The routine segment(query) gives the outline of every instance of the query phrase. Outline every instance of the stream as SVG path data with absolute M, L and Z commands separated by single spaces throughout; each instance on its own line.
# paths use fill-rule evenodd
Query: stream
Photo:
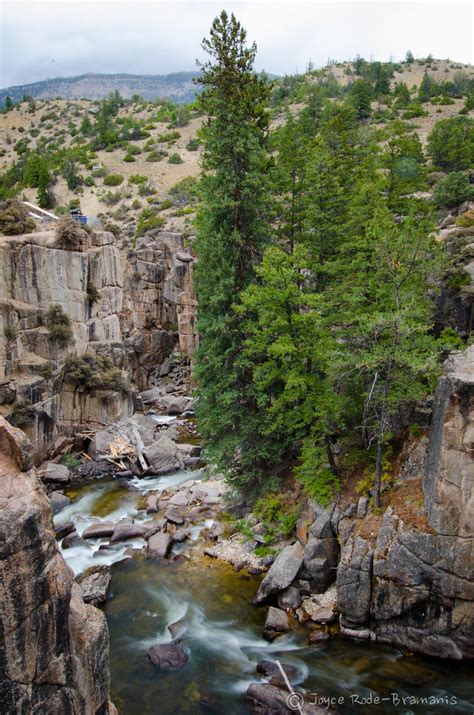
M 261 637 L 267 609 L 254 607 L 251 602 L 259 583 L 259 578 L 236 572 L 225 564 L 201 555 L 199 532 L 213 524 L 208 520 L 192 528 L 192 538 L 183 544 L 174 544 L 170 559 L 159 561 L 146 559 L 142 550 L 145 543 L 141 538 L 108 546 L 108 539 L 88 540 L 87 544 L 61 550 L 64 557 L 77 576 L 97 564 L 113 565 L 109 596 L 104 608 L 110 632 L 111 696 L 121 715 L 169 715 L 183 713 L 198 715 L 223 713 L 237 715 L 249 712 L 245 703 L 245 692 L 250 682 L 262 682 L 254 667 L 262 659 L 278 660 L 296 668 L 298 686 L 309 692 L 341 699 L 331 707 L 339 713 L 429 713 L 473 713 L 474 687 L 469 665 L 405 655 L 394 649 L 355 642 L 335 636 L 321 645 L 307 646 L 307 631 L 302 627 L 269 643 Z M 149 519 L 143 508 L 143 497 L 148 491 L 176 486 L 190 478 L 203 479 L 202 471 L 179 471 L 169 476 L 95 481 L 66 491 L 73 502 L 56 516 L 55 525 L 73 521 L 80 535 L 88 525 L 101 520 L 117 521 L 131 517 L 137 522 Z M 168 626 L 178 622 L 178 636 L 190 659 L 182 670 L 156 670 L 145 654 L 151 645 L 173 641 Z M 436 696 L 437 705 L 397 703 L 396 698 Z M 361 699 L 378 693 L 384 700 L 379 704 L 360 704 Z

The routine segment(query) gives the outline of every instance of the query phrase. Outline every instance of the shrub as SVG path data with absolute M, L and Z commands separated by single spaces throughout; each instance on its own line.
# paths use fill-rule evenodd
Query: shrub
M 65 314 L 62 308 L 59 304 L 52 304 L 48 309 L 45 315 L 45 322 L 51 339 L 56 340 L 61 344 L 64 345 L 71 341 L 73 335 L 69 317 Z
M 108 356 L 98 356 L 86 354 L 81 356 L 71 356 L 67 358 L 64 364 L 62 372 L 62 378 L 64 382 L 80 387 L 84 387 L 87 391 L 98 389 L 107 389 L 118 392 L 129 393 L 131 389 L 124 375 L 120 369 L 114 366 L 111 360 Z
M 11 341 L 16 339 L 17 335 L 16 330 L 11 326 L 5 326 L 4 330 L 4 334 L 7 341 Z
M 157 207 L 149 207 L 144 209 L 138 218 L 135 235 L 138 237 L 144 235 L 148 231 L 155 228 L 160 228 L 165 224 L 165 219 L 159 215 Z
M 453 172 L 445 178 L 438 182 L 433 191 L 433 200 L 437 206 L 451 208 L 469 200 L 474 200 L 474 186 L 469 183 L 469 178 L 467 174 L 463 172 Z
M 123 157 L 123 161 L 127 163 L 135 162 L 135 160 L 134 156 L 128 154 Z
M 84 179 L 84 184 L 89 187 L 91 187 L 95 185 L 95 181 L 93 177 L 94 176 L 89 176 Z
M 0 201 L 0 232 L 5 235 L 17 235 L 34 231 L 36 225 L 34 221 L 29 215 L 26 207 L 16 200 L 11 200 Z
M 142 175 L 133 175 L 129 177 L 128 182 L 131 185 L 135 185 L 139 186 L 145 184 L 147 181 L 147 177 Z
M 86 232 L 81 228 L 79 223 L 69 216 L 64 216 L 57 222 L 55 234 L 58 246 L 66 250 L 77 251 L 82 250 L 86 239 Z
M 178 139 L 182 136 L 181 135 L 179 131 L 171 131 L 158 136 L 155 140 L 159 143 L 168 143 L 172 142 L 173 143 Z
M 26 399 L 18 399 L 13 404 L 13 410 L 8 416 L 8 421 L 14 426 L 20 428 L 24 428 L 34 419 L 35 411 L 30 401 Z
M 53 371 L 53 366 L 51 362 L 44 362 L 37 368 L 37 372 L 46 380 L 48 380 L 52 377 L 54 370 Z
M 200 143 L 198 139 L 196 138 L 191 138 L 187 144 L 186 145 L 186 149 L 189 151 L 195 151 L 199 149 Z
M 96 178 L 102 178 L 107 176 L 108 172 L 107 168 L 103 166 L 96 169 L 92 171 L 92 176 Z
M 158 162 L 162 160 L 167 154 L 166 152 L 159 150 L 153 150 L 147 155 L 146 160 L 148 162 Z
M 93 285 L 89 284 L 86 291 L 88 300 L 90 304 L 92 304 L 96 302 L 100 299 L 100 293 L 98 289 Z
M 110 174 L 104 177 L 104 185 L 111 186 L 118 186 L 123 183 L 124 178 L 122 175 L 118 174 Z
M 137 210 L 141 208 L 142 207 L 142 203 L 137 199 L 133 199 L 135 200 L 131 203 L 131 207 L 133 210 Z
M 139 155 L 142 151 L 140 147 L 132 144 L 126 148 L 127 154 L 128 155 L 134 156 Z
M 70 452 L 63 455 L 62 456 L 59 463 L 70 468 L 73 468 L 81 464 L 81 460 L 77 456 Z
M 178 153 L 174 153 L 170 155 L 168 159 L 168 163 L 173 164 L 179 164 L 183 163 L 183 159 L 181 157 Z
M 121 200 L 122 196 L 121 192 L 112 192 L 108 191 L 102 198 L 102 201 L 107 205 L 111 206 L 116 204 Z
M 185 178 L 173 185 L 168 192 L 173 202 L 173 206 L 184 206 L 193 203 L 197 200 L 196 192 L 197 180 L 192 177 L 185 177 Z

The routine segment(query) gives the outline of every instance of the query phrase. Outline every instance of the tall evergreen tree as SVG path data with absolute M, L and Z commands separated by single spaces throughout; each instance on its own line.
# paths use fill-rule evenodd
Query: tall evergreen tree
M 211 57 L 203 66 L 199 82 L 204 86 L 199 101 L 200 110 L 209 117 L 202 130 L 203 150 L 203 174 L 200 184 L 201 205 L 198 212 L 196 246 L 199 259 L 195 275 L 195 285 L 198 302 L 198 327 L 200 339 L 195 372 L 198 388 L 200 427 L 209 449 L 217 463 L 228 469 L 252 469 L 258 462 L 258 454 L 253 447 L 256 436 L 254 425 L 257 407 L 241 359 L 241 347 L 245 339 L 243 320 L 233 309 L 233 304 L 239 300 L 239 294 L 251 281 L 263 247 L 269 238 L 266 218 L 267 202 L 265 179 L 269 158 L 266 141 L 269 118 L 267 109 L 269 86 L 253 69 L 256 51 L 255 44 L 246 46 L 246 32 L 234 16 L 223 11 L 213 22 L 209 38 L 203 41 L 203 48 Z

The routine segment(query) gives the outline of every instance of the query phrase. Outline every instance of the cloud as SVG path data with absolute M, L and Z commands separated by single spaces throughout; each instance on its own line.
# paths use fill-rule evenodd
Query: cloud
M 204 2 L 42 2 L 25 2 L 17 0 L 3 3 L 2 12 L 0 84 L 6 86 L 36 81 L 47 77 L 66 76 L 88 72 L 119 72 L 157 74 L 194 69 L 196 57 L 202 58 L 201 40 L 208 32 L 212 20 L 222 9 L 222 3 Z M 449 57 L 457 61 L 472 62 L 472 6 L 466 2 L 267 2 L 230 2 L 225 5 L 227 10 L 234 11 L 248 31 L 249 40 L 256 40 L 258 47 L 258 67 L 280 74 L 302 71 L 310 58 L 317 66 L 324 65 L 328 58 L 341 60 L 352 58 L 358 53 L 365 57 L 386 60 L 391 56 L 401 60 L 408 48 L 417 56 Z

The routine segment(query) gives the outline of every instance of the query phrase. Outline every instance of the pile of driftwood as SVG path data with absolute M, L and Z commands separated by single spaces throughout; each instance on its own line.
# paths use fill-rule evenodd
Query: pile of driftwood
M 108 443 L 106 452 L 95 457 L 99 460 L 106 461 L 118 468 L 121 472 L 130 468 L 130 463 L 134 464 L 142 474 L 149 470 L 150 466 L 145 456 L 145 446 L 138 429 L 135 425 L 128 423 L 125 428 L 119 424 L 110 425 L 106 430 L 111 436 L 111 441 Z M 90 433 L 82 433 L 81 436 L 91 439 L 94 437 L 95 432 L 91 431 Z M 83 453 L 84 457 L 90 460 L 90 455 Z

